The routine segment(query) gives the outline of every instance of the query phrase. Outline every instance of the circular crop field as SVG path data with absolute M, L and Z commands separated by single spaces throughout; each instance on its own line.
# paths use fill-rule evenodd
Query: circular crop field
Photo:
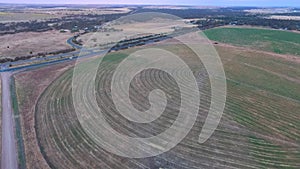
M 279 148 L 252 136 L 251 132 L 233 120 L 231 113 L 238 110 L 239 106 L 235 104 L 235 100 L 239 100 L 240 93 L 236 92 L 229 96 L 230 103 L 227 107 L 224 115 L 218 128 L 210 139 L 206 142 L 202 144 L 198 143 L 199 134 L 206 118 L 210 103 L 210 88 L 208 76 L 203 66 L 198 69 L 193 69 L 202 64 L 199 60 L 195 60 L 191 51 L 184 46 L 176 45 L 162 47 L 169 50 L 184 58 L 185 62 L 188 63 L 197 80 L 201 97 L 201 103 L 198 116 L 195 124 L 187 136 L 174 148 L 169 151 L 158 156 L 140 159 L 136 159 L 121 157 L 113 154 L 107 151 L 95 143 L 83 129 L 78 120 L 75 111 L 72 99 L 72 81 L 73 69 L 66 72 L 50 85 L 42 95 L 37 104 L 35 117 L 37 137 L 42 154 L 51 168 L 68 169 L 94 168 L 117 169 L 164 168 L 184 169 L 203 168 L 260 168 L 264 166 L 268 168 L 283 164 L 280 157 L 285 154 Z M 123 117 L 116 109 L 113 102 L 111 94 L 111 81 L 114 71 L 122 59 L 126 56 L 126 52 L 110 54 L 101 64 L 98 70 L 96 80 L 96 91 L 97 102 L 107 122 L 111 125 L 114 130 L 131 137 L 140 137 L 144 138 L 154 136 L 164 131 L 171 126 L 177 117 L 180 106 L 179 91 L 178 86 L 172 77 L 168 74 L 162 71 L 155 69 L 148 69 L 143 71 L 136 75 L 130 85 L 130 97 L 132 105 L 138 110 L 143 111 L 149 109 L 149 105 L 148 96 L 150 91 L 154 89 L 160 89 L 165 92 L 167 100 L 167 105 L 165 110 L 161 116 L 153 122 L 145 124 L 141 123 L 135 123 Z M 186 72 L 179 67 L 175 67 L 174 71 L 184 79 Z M 288 163 L 292 169 L 297 164 L 297 159 L 291 159 Z M 269 158 L 277 153 L 279 154 L 278 158 Z M 259 161 L 256 157 L 264 160 L 264 162 Z M 84 82 L 85 78 L 83 75 L 82 79 Z

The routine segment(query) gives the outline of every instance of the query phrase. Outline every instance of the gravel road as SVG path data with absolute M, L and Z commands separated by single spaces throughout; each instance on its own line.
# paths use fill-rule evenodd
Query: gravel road
M 2 153 L 1 168 L 4 169 L 17 169 L 18 167 L 16 149 L 14 134 L 13 113 L 11 102 L 10 87 L 10 81 L 11 73 L 9 72 L 3 72 L 5 73 L 1 73 L 2 81 Z

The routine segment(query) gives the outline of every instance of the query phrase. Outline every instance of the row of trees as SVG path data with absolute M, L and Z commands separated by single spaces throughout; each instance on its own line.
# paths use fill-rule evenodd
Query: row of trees
M 24 56 L 20 56 L 13 58 L 2 58 L 0 59 L 0 63 L 13 62 L 21 60 L 25 60 L 36 57 L 45 57 L 49 55 L 55 55 L 63 53 L 68 53 L 76 50 L 73 48 L 69 48 L 71 49 L 57 50 L 59 51 L 48 52 L 33 54 L 31 53 L 33 52 L 29 52 L 32 54 Z

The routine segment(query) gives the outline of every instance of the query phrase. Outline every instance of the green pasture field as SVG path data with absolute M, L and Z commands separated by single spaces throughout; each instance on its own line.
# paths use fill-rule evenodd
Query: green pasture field
M 259 50 L 262 50 L 279 54 L 283 54 L 300 55 L 300 33 L 289 32 L 287 31 L 276 30 L 257 28 L 227 28 L 223 27 L 221 28 L 216 28 L 204 31 L 204 32 L 210 40 L 226 43 L 239 46 L 248 47 Z

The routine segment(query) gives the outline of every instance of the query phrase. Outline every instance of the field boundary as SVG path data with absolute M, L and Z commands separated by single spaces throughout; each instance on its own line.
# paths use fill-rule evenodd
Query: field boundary
M 23 136 L 21 125 L 20 113 L 19 112 L 18 102 L 15 85 L 15 79 L 12 75 L 11 79 L 11 83 L 10 85 L 12 104 L 14 118 L 15 132 L 15 137 L 17 141 L 17 149 L 18 161 L 18 165 L 20 169 L 26 169 L 26 161 L 24 145 Z
M 36 122 L 37 117 L 36 117 L 38 109 L 37 108 L 37 104 L 44 95 L 46 92 L 53 84 L 55 82 L 61 78 L 62 78 L 63 75 L 69 71 L 73 71 L 71 70 L 74 69 L 74 66 L 72 66 L 66 70 L 61 74 L 55 78 L 51 82 L 41 93 L 37 98 L 37 100 L 36 100 L 33 112 L 34 112 L 34 129 L 36 134 L 35 136 L 37 141 L 38 147 L 43 157 L 47 164 L 51 169 L 55 169 L 56 168 L 50 161 L 44 150 L 44 147 L 41 145 L 40 140 L 38 137 L 38 133 L 39 131 L 37 129 L 37 120 Z

